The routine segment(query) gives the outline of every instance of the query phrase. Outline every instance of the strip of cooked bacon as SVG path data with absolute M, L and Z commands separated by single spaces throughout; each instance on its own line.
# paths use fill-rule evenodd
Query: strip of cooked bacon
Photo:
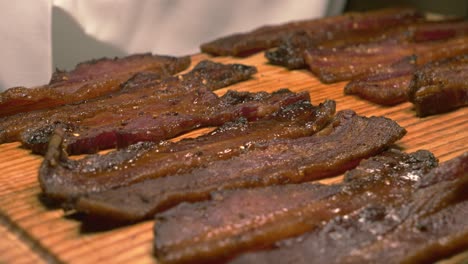
M 409 56 L 385 68 L 379 70 L 374 74 L 357 78 L 348 83 L 344 88 L 345 94 L 353 94 L 375 103 L 383 105 L 395 105 L 408 100 L 408 94 L 411 81 L 414 73 L 417 68 L 416 63 L 417 58 L 414 56 Z
M 254 149 L 259 145 L 265 144 L 270 140 L 277 138 L 292 138 L 308 136 L 320 130 L 330 122 L 335 112 L 335 101 L 327 101 L 317 107 L 311 105 L 309 101 L 303 101 L 281 109 L 271 117 L 253 122 L 248 121 L 242 118 L 234 122 L 227 123 L 207 134 L 193 139 L 185 139 L 174 143 L 170 142 L 163 142 L 159 144 L 139 144 L 103 155 L 93 155 L 80 160 L 69 160 L 60 151 L 60 139 L 55 140 L 49 146 L 49 150 L 39 172 L 39 181 L 46 196 L 61 200 L 71 200 L 82 194 L 102 191 L 127 185 L 150 178 L 155 178 L 180 173 L 188 172 L 194 168 L 207 165 L 214 161 L 228 159 Z
M 105 95 L 118 91 L 123 83 L 139 72 L 150 72 L 159 76 L 160 78 L 172 75 L 185 69 L 190 65 L 190 57 L 176 57 L 145 54 L 138 54 L 122 58 L 92 60 L 78 64 L 75 69 L 69 72 L 57 70 L 53 75 L 49 84 L 33 88 L 17 87 L 11 88 L 0 94 L 0 117 L 16 114 L 17 113 L 56 107 L 61 105 L 75 103 Z
M 315 34 L 317 39 L 333 39 L 352 30 L 365 32 L 375 30 L 382 30 L 382 27 L 390 27 L 410 23 L 421 20 L 423 16 L 421 13 L 413 9 L 407 9 L 395 8 L 359 13 L 349 13 L 339 16 L 291 22 L 279 25 L 265 26 L 246 33 L 240 33 L 224 37 L 201 45 L 201 51 L 215 55 L 223 55 L 245 56 L 259 51 L 278 46 L 283 38 L 285 38 L 296 32 L 300 32 L 306 30 L 312 34 Z
M 196 169 L 188 173 L 148 180 L 125 187 L 94 194 L 86 195 L 79 199 L 76 206 L 77 210 L 91 214 L 122 220 L 138 220 L 150 217 L 157 212 L 185 201 L 196 201 L 208 199 L 211 191 L 226 189 L 255 187 L 297 182 L 303 182 L 338 174 L 357 165 L 361 159 L 377 154 L 403 136 L 406 131 L 392 120 L 381 117 L 372 117 L 368 118 L 359 116 L 352 111 L 340 111 L 332 122 L 317 134 L 311 136 L 294 139 L 277 139 L 258 146 L 253 150 L 237 157 L 226 160 L 214 162 L 207 167 Z
M 18 114 L 0 119 L 0 143 L 24 140 L 27 145 L 37 145 L 40 152 L 47 143 L 49 136 L 57 125 L 71 128 L 75 125 L 79 125 L 84 120 L 95 118 L 101 115 L 112 114 L 125 123 L 125 114 L 128 110 L 133 113 L 140 108 L 149 107 L 156 107 L 160 104 L 169 104 L 175 102 L 189 93 L 193 93 L 199 89 L 203 89 L 207 95 L 206 89 L 215 90 L 250 78 L 257 70 L 253 67 L 237 64 L 229 64 L 225 65 L 208 61 L 202 61 L 190 72 L 180 76 L 166 78 L 160 81 L 154 79 L 154 75 L 139 75 L 126 83 L 122 92 L 106 97 L 75 105 L 67 105 L 51 109 Z
M 336 47 L 353 45 L 363 43 L 391 40 L 401 43 L 410 42 L 422 42 L 447 39 L 468 34 L 468 21 L 444 21 L 417 23 L 408 25 L 404 25 L 394 28 L 381 24 L 389 22 L 384 19 L 383 21 L 375 20 L 375 27 L 354 28 L 340 34 L 336 34 L 331 38 L 323 38 L 320 34 L 316 34 L 313 30 L 312 32 L 305 31 L 295 33 L 283 39 L 277 49 L 266 51 L 265 54 L 270 63 L 287 67 L 289 69 L 305 68 L 307 65 L 304 59 L 304 51 L 308 49 L 312 49 L 320 47 Z
M 157 101 L 150 104 L 125 109 L 116 113 L 110 112 L 103 112 L 83 120 L 78 124 L 70 124 L 64 138 L 64 144 L 68 153 L 76 154 L 87 153 L 94 153 L 102 149 L 115 148 L 121 148 L 138 142 L 147 141 L 157 142 L 162 140 L 166 140 L 201 127 L 219 126 L 226 122 L 235 120 L 240 117 L 244 117 L 249 120 L 255 120 L 270 116 L 281 108 L 293 103 L 309 99 L 308 92 L 294 93 L 284 89 L 271 93 L 261 92 L 255 93 L 231 91 L 220 97 L 204 87 L 200 87 L 196 90 L 185 94 L 180 97 L 168 99 L 164 101 Z M 48 132 L 54 126 L 45 126 L 30 133 L 24 138 L 23 143 L 34 151 L 41 153 L 45 152 L 45 146 L 44 142 L 48 142 L 50 136 Z
M 467 54 L 431 63 L 420 68 L 415 73 L 408 92 L 409 99 L 414 105 L 417 115 L 421 117 L 445 112 L 468 105 L 468 56 Z
M 189 204 L 183 204 L 156 216 L 155 235 L 155 253 L 163 263 L 181 263 L 193 260 L 213 260 L 230 257 L 242 251 L 272 246 L 278 240 L 297 235 L 321 226 L 323 222 L 368 205 L 370 201 L 380 203 L 396 200 L 401 201 L 410 194 L 414 183 L 411 179 L 403 177 L 408 174 L 420 175 L 432 168 L 438 163 L 430 152 L 422 151 L 409 155 L 396 150 L 392 150 L 363 162 L 351 172 L 345 183 L 332 185 L 313 184 L 309 183 L 240 190 L 234 190 L 214 193 L 211 201 Z
M 409 43 L 403 44 L 393 41 L 385 41 L 381 42 L 349 46 L 341 48 L 333 48 L 313 49 L 305 51 L 305 59 L 311 71 L 324 83 L 331 83 L 341 81 L 354 79 L 363 76 L 375 73 L 388 66 L 399 61 L 408 56 L 416 55 L 418 59 L 417 64 L 422 65 L 432 61 L 445 58 L 459 55 L 468 52 L 468 36 L 464 36 L 442 41 L 435 41 L 416 43 Z
M 468 202 L 465 190 L 468 185 L 468 153 L 443 164 L 421 177 L 419 173 L 395 173 L 402 178 L 411 179 L 415 182 L 414 187 L 396 190 L 392 193 L 393 198 L 384 200 L 379 196 L 375 197 L 376 193 L 372 193 L 371 197 L 363 208 L 344 215 L 338 216 L 313 231 L 298 237 L 282 241 L 276 244 L 276 248 L 259 252 L 246 254 L 235 259 L 232 263 L 310 263 L 311 259 L 319 263 L 375 263 L 383 260 L 387 263 L 431 263 L 445 256 L 452 254 L 468 245 L 468 225 L 465 220 L 468 215 Z M 383 188 L 392 188 L 391 183 Z M 394 167 L 392 163 L 387 167 Z
M 393 263 L 428 263 L 448 257 L 460 251 L 465 250 L 468 245 L 468 196 L 466 191 L 468 187 L 468 152 L 464 154 L 443 164 L 432 171 L 422 179 L 423 183 L 415 193 L 410 201 L 399 209 L 395 208 L 389 208 L 388 218 L 392 217 L 400 218 L 399 225 L 390 232 L 371 244 L 367 244 L 350 254 L 343 263 L 354 263 L 373 262 L 388 258 Z

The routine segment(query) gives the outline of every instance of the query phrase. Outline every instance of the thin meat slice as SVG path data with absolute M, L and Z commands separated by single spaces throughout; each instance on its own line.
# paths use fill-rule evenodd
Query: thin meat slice
M 240 33 L 224 37 L 201 45 L 201 51 L 214 55 L 221 55 L 246 56 L 262 50 L 278 46 L 283 38 L 286 38 L 296 32 L 300 32 L 306 30 L 312 34 L 315 34 L 317 39 L 333 39 L 352 30 L 361 31 L 381 30 L 381 26 L 390 27 L 414 22 L 423 19 L 423 15 L 419 12 L 413 9 L 403 8 L 395 8 L 359 13 L 349 13 L 339 16 L 291 22 L 279 25 L 265 26 L 246 33 Z
M 414 181 L 400 177 L 408 174 L 421 175 L 438 164 L 430 152 L 420 151 L 410 155 L 394 150 L 363 162 L 352 172 L 352 176 L 344 184 L 326 185 L 308 183 L 284 185 L 261 188 L 227 191 L 213 193 L 211 201 L 189 204 L 182 204 L 166 212 L 157 215 L 155 227 L 155 252 L 158 259 L 165 263 L 181 263 L 196 260 L 211 260 L 229 257 L 246 250 L 268 247 L 280 239 L 297 235 L 321 225 L 321 221 L 327 221 L 334 217 L 367 205 L 371 198 L 365 193 L 373 192 L 384 195 L 391 200 L 393 196 L 408 194 Z M 391 186 L 385 189 L 386 184 Z
M 344 215 L 338 216 L 313 231 L 298 237 L 278 242 L 275 248 L 268 250 L 245 254 L 236 259 L 231 263 L 308 263 L 312 261 L 320 263 L 375 263 L 380 262 L 384 259 L 386 263 L 429 263 L 454 253 L 468 244 L 467 236 L 468 228 L 466 221 L 468 214 L 468 202 L 465 190 L 468 185 L 467 162 L 468 155 L 466 154 L 443 164 L 422 177 L 419 173 L 400 174 L 399 177 L 410 178 L 414 181 L 411 188 L 405 190 L 403 196 L 381 202 L 382 197 L 369 199 L 367 204 L 363 208 Z M 384 188 L 392 188 L 390 184 Z
M 232 122 L 227 123 L 207 134 L 196 138 L 186 139 L 177 142 L 143 143 L 103 155 L 92 155 L 80 160 L 69 160 L 60 151 L 60 138 L 53 141 L 55 145 L 49 145 L 49 150 L 39 172 L 39 181 L 45 195 L 58 200 L 72 200 L 85 193 L 98 192 L 131 184 L 147 179 L 188 172 L 196 167 L 205 166 L 216 160 L 224 160 L 255 149 L 257 145 L 266 144 L 270 140 L 277 138 L 293 138 L 311 135 L 320 130 L 330 122 L 335 112 L 335 101 L 327 101 L 316 107 L 311 105 L 309 101 L 302 101 L 281 109 L 271 117 L 253 122 L 249 122 L 245 117 Z
M 169 176 L 145 181 L 117 189 L 85 196 L 79 199 L 76 206 L 77 210 L 91 214 L 122 220 L 138 220 L 150 217 L 155 213 L 173 206 L 185 201 L 196 201 L 208 199 L 211 191 L 238 188 L 246 188 L 308 181 L 338 174 L 357 165 L 361 159 L 377 154 L 403 136 L 406 131 L 392 120 L 381 117 L 360 117 L 350 110 L 339 112 L 332 122 L 320 132 L 312 136 L 293 139 L 277 139 L 255 147 L 256 149 L 242 155 L 223 161 L 218 161 L 205 168 L 196 169 L 189 173 Z
M 388 25 L 389 21 L 384 17 L 380 17 L 380 19 L 376 19 L 373 25 L 361 27 L 359 24 L 355 27 L 339 34 L 334 34 L 330 38 L 326 38 L 312 31 L 297 32 L 283 39 L 278 48 L 264 52 L 266 57 L 270 63 L 284 66 L 290 69 L 306 68 L 307 64 L 304 60 L 304 51 L 308 49 L 313 49 L 321 47 L 339 47 L 386 40 L 392 40 L 400 43 L 413 42 L 421 42 L 447 39 L 468 34 L 468 21 L 442 21 L 434 22 L 426 21 L 422 23 L 413 23 L 409 24 L 404 22 L 395 29 L 392 25 Z
M 331 83 L 340 81 L 351 80 L 363 76 L 372 74 L 378 72 L 392 64 L 397 62 L 408 56 L 416 55 L 418 59 L 417 64 L 422 65 L 432 61 L 467 53 L 468 51 L 468 35 L 447 40 L 416 43 L 408 43 L 404 44 L 393 41 L 386 41 L 375 43 L 348 46 L 341 48 L 334 48 L 312 49 L 305 51 L 305 59 L 311 71 L 324 83 Z
M 106 95 L 119 90 L 122 84 L 139 72 L 149 72 L 159 76 L 159 78 L 166 77 L 186 69 L 190 64 L 190 57 L 180 57 L 164 56 L 148 54 L 139 54 L 121 58 L 92 60 L 78 64 L 75 69 L 69 72 L 57 70 L 53 75 L 49 84 L 33 88 L 17 87 L 11 88 L 0 94 L 0 117 L 41 109 L 52 108 L 61 105 L 75 103 L 101 96 Z
M 58 125 L 73 128 L 73 124 L 78 125 L 84 120 L 108 113 L 112 114 L 124 121 L 126 111 L 134 112 L 143 107 L 156 107 L 160 104 L 168 105 L 175 100 L 200 89 L 207 90 L 215 90 L 250 78 L 256 71 L 255 67 L 238 64 L 223 64 L 206 61 L 202 61 L 190 72 L 181 76 L 169 77 L 159 81 L 152 75 L 137 75 L 125 84 L 123 91 L 106 97 L 75 105 L 67 105 L 51 109 L 18 114 L 0 119 L 0 143 L 10 142 L 23 140 L 26 145 L 42 144 L 42 148 L 46 145 L 50 135 Z
M 342 263 L 353 263 L 374 262 L 385 258 L 391 263 L 429 263 L 450 256 L 458 251 L 465 250 L 468 245 L 468 196 L 466 190 L 468 186 L 468 152 L 464 154 L 443 164 L 426 175 L 410 201 L 399 209 L 395 208 L 390 209 L 393 216 L 400 219 L 397 227 L 392 230 L 373 243 L 369 243 L 348 255 Z
M 409 90 L 409 99 L 414 105 L 417 115 L 421 117 L 445 112 L 468 105 L 468 51 L 467 54 L 428 64 L 416 71 Z
M 403 59 L 389 66 L 378 71 L 374 74 L 354 79 L 345 86 L 344 90 L 345 94 L 352 95 L 357 95 L 360 97 L 372 102 L 383 105 L 395 105 L 403 102 L 408 101 L 408 96 L 410 85 L 413 75 L 417 68 L 416 63 L 417 59 L 414 55 Z
M 93 153 L 103 149 L 125 147 L 131 144 L 144 141 L 158 142 L 162 140 L 166 140 L 201 127 L 214 126 L 219 126 L 226 122 L 242 117 L 248 120 L 255 120 L 270 116 L 283 107 L 301 101 L 310 99 L 308 92 L 294 93 L 286 89 L 279 90 L 270 94 L 265 92 L 252 93 L 231 91 L 220 97 L 204 87 L 200 87 L 197 91 L 187 93 L 182 96 L 139 107 L 133 107 L 122 112 L 103 112 L 82 121 L 78 124 L 70 123 L 63 139 L 67 152 L 72 154 Z M 44 142 L 48 142 L 50 136 L 42 131 L 49 131 L 50 126 L 46 126 L 27 135 L 24 144 L 36 152 L 45 153 L 45 146 Z

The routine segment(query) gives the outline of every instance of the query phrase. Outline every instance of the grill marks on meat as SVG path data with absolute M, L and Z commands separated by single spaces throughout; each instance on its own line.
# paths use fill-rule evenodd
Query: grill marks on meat
M 362 159 L 377 154 L 397 140 L 405 134 L 405 130 L 393 121 L 382 117 L 373 117 L 369 118 L 358 116 L 353 111 L 343 111 L 338 113 L 334 120 L 326 127 L 318 133 L 312 136 L 295 139 L 279 139 L 271 141 L 249 152 L 229 160 L 214 162 L 205 168 L 195 169 L 189 173 L 148 180 L 125 187 L 94 194 L 90 194 L 79 199 L 76 208 L 81 211 L 96 215 L 107 216 L 123 220 L 137 220 L 149 217 L 155 213 L 184 201 L 196 201 L 208 199 L 211 191 L 227 189 L 255 187 L 307 181 L 335 175 L 355 166 Z
M 118 91 L 123 83 L 139 72 L 149 72 L 160 77 L 166 77 L 186 69 L 190 63 L 190 57 L 179 57 L 163 56 L 147 54 L 139 54 L 121 58 L 109 59 L 105 58 L 86 62 L 78 64 L 75 69 L 69 72 L 61 71 L 57 70 L 53 75 L 49 84 L 34 88 L 17 87 L 9 89 L 0 94 L 0 117 L 11 115 L 18 113 L 47 108 L 52 108 L 61 105 L 75 103 L 101 96 Z
M 200 98 L 205 98 L 205 104 L 209 97 L 213 101 L 218 97 L 209 93 L 208 89 L 213 90 L 248 79 L 257 71 L 254 67 L 237 64 L 231 64 L 225 65 L 208 61 L 202 61 L 190 72 L 180 76 L 166 78 L 160 81 L 151 82 L 154 78 L 146 76 L 147 78 L 139 77 L 127 82 L 125 91 L 106 97 L 75 105 L 66 105 L 52 109 L 18 114 L 0 119 L 0 142 L 22 141 L 25 145 L 33 148 L 38 152 L 43 152 L 51 134 L 58 125 L 64 127 L 71 131 L 79 127 L 83 128 L 83 123 L 91 125 L 93 121 L 106 120 L 105 124 L 111 122 L 106 118 L 117 118 L 120 123 L 118 128 L 124 127 L 128 118 L 136 116 L 140 118 L 148 117 L 148 113 L 141 110 L 148 107 L 150 111 L 164 112 L 160 105 L 177 104 L 183 97 Z M 94 151 L 101 146 L 94 146 L 94 149 L 87 150 L 88 153 Z M 103 146 L 112 144 L 102 141 Z M 167 108 L 166 113 L 171 112 Z
M 409 99 L 414 105 L 417 115 L 422 117 L 424 116 L 446 112 L 454 109 L 468 105 L 468 54 L 428 64 L 416 71 L 409 91 Z
M 179 263 L 194 260 L 211 260 L 233 256 L 237 252 L 270 246 L 278 240 L 297 235 L 321 226 L 323 222 L 365 206 L 371 201 L 381 203 L 398 195 L 399 200 L 411 192 L 412 180 L 402 177 L 408 174 L 421 175 L 438 164 L 432 154 L 426 151 L 421 151 L 410 155 L 394 150 L 362 162 L 352 173 L 344 184 L 326 185 L 306 183 L 276 186 L 246 190 L 235 190 L 213 193 L 211 201 L 189 204 L 183 204 L 156 216 L 155 235 L 155 252 L 158 258 L 165 263 Z M 377 194 L 382 195 L 378 201 L 374 200 Z M 365 195 L 370 192 L 375 193 L 372 197 Z M 383 188 L 387 183 L 391 187 Z
M 326 47 L 328 48 L 355 45 L 360 43 L 377 42 L 387 40 L 391 40 L 399 43 L 432 41 L 452 38 L 458 36 L 462 36 L 468 33 L 468 21 L 455 21 L 427 22 L 404 25 L 415 21 L 401 21 L 397 24 L 386 16 L 382 15 L 375 18 L 372 25 L 368 25 L 367 19 L 373 18 L 373 14 L 366 15 L 365 12 L 362 16 L 365 21 L 356 21 L 356 26 L 338 34 L 332 34 L 330 38 L 323 38 L 323 36 L 312 31 L 297 32 L 284 39 L 277 49 L 264 52 L 270 63 L 287 67 L 289 69 L 305 68 L 307 66 L 303 55 L 305 50 L 310 49 L 317 49 L 321 47 Z M 388 29 L 399 25 L 397 29 Z
M 314 35 L 317 40 L 324 40 L 333 39 L 352 30 L 362 32 L 377 30 L 381 30 L 381 25 L 392 26 L 405 24 L 417 21 L 423 18 L 422 14 L 413 9 L 385 9 L 381 10 L 364 13 L 350 13 L 339 16 L 292 22 L 280 25 L 266 26 L 257 29 L 250 32 L 236 34 L 221 38 L 205 44 L 201 45 L 201 51 L 215 55 L 223 55 L 245 56 L 259 51 L 278 46 L 282 40 L 297 32 L 307 31 Z
M 416 62 L 417 58 L 415 56 L 411 56 L 405 58 L 398 62 L 397 62 L 390 66 L 379 70 L 374 74 L 355 79 L 348 83 L 344 88 L 345 94 L 354 94 L 372 102 L 383 105 L 395 105 L 408 100 L 409 87 L 415 71 L 417 67 Z
M 305 59 L 310 69 L 322 82 L 327 83 L 349 80 L 381 71 L 381 69 L 399 61 L 408 56 L 416 55 L 418 59 L 417 64 L 422 65 L 432 61 L 462 54 L 468 52 L 468 36 L 464 36 L 442 41 L 438 41 L 417 43 L 408 43 L 404 44 L 392 41 L 385 41 L 378 43 L 373 43 L 349 46 L 341 48 L 312 49 L 305 51 Z
M 60 138 L 54 141 L 56 145 L 49 144 L 49 152 L 40 170 L 39 179 L 42 189 L 47 196 L 62 200 L 71 200 L 80 195 L 87 193 L 104 191 L 109 189 L 127 185 L 150 178 L 156 178 L 173 174 L 187 172 L 194 168 L 207 165 L 214 161 L 228 159 L 256 148 L 257 145 L 262 145 L 275 138 L 293 138 L 311 135 L 320 130 L 330 122 L 335 112 L 335 102 L 327 101 L 317 107 L 311 105 L 309 101 L 303 101 L 283 108 L 268 119 L 250 122 L 243 118 L 223 125 L 217 129 L 203 136 L 192 139 L 185 139 L 174 143 L 170 142 L 163 142 L 159 144 L 143 143 L 134 145 L 122 150 L 112 152 L 105 155 L 93 155 L 80 160 L 69 160 L 60 153 Z
M 236 259 L 231 263 L 310 263 L 311 259 L 318 262 L 337 263 L 366 263 L 381 262 L 383 258 L 387 263 L 425 263 L 435 261 L 464 248 L 468 245 L 467 235 L 468 227 L 466 220 L 468 213 L 468 202 L 466 194 L 466 189 L 468 182 L 467 173 L 468 155 L 466 154 L 445 163 L 421 177 L 419 173 L 405 174 L 414 180 L 410 192 L 404 191 L 404 196 L 386 200 L 380 204 L 380 199 L 368 199 L 369 203 L 361 209 L 337 217 L 317 229 L 302 236 L 282 241 L 276 244 L 276 249 L 246 254 Z M 398 177 L 407 178 L 404 173 Z M 390 184 L 384 188 L 392 188 Z

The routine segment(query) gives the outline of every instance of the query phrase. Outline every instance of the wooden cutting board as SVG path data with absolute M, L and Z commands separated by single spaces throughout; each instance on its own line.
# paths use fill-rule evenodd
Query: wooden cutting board
M 46 262 L 91 263 L 105 262 L 118 263 L 154 263 L 158 261 L 152 256 L 153 220 L 133 225 L 105 231 L 96 227 L 83 226 L 75 215 L 66 216 L 61 209 L 47 207 L 40 199 L 41 192 L 37 179 L 38 168 L 42 160 L 40 156 L 30 154 L 28 150 L 22 149 L 18 143 L 0 145 L 0 263 L 42 263 Z M 220 94 L 224 93 L 229 89 L 248 91 L 274 91 L 284 87 L 294 91 L 309 91 L 314 105 L 328 99 L 337 101 L 337 110 L 352 109 L 359 114 L 367 116 L 386 116 L 396 121 L 408 131 L 407 135 L 397 143 L 398 147 L 408 152 L 424 149 L 432 151 L 441 162 L 448 160 L 468 150 L 468 108 L 464 108 L 445 114 L 422 118 L 416 117 L 411 104 L 407 103 L 392 107 L 382 107 L 352 96 L 344 96 L 343 91 L 344 83 L 329 85 L 321 84 L 310 72 L 303 70 L 289 71 L 281 67 L 268 65 L 262 53 L 243 59 L 225 57 L 211 58 L 206 55 L 194 55 L 192 65 L 203 59 L 211 59 L 218 62 L 229 63 L 241 63 L 258 66 L 258 73 L 250 80 L 216 92 Z M 327 183 L 339 181 L 342 177 L 337 177 L 321 181 Z M 199 131 L 191 134 L 192 136 L 202 133 Z M 105 222 L 96 224 L 105 227 Z

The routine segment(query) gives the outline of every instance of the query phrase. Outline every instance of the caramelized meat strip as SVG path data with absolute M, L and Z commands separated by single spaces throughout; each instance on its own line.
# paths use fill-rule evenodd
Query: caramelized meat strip
M 55 142 L 55 146 L 49 146 L 49 153 L 41 167 L 39 174 L 39 181 L 44 193 L 49 197 L 61 200 L 72 200 L 82 194 L 102 191 L 127 185 L 147 179 L 188 172 L 194 168 L 207 165 L 213 161 L 228 159 L 256 148 L 256 145 L 261 145 L 275 138 L 293 138 L 311 135 L 320 130 L 330 122 L 335 112 L 335 101 L 327 101 L 317 107 L 311 105 L 309 101 L 303 101 L 281 109 L 270 118 L 251 122 L 243 118 L 233 122 L 227 123 L 207 134 L 193 139 L 186 139 L 176 142 L 163 142 L 159 144 L 146 143 L 133 145 L 128 148 L 112 152 L 105 155 L 92 155 L 80 160 L 72 160 L 68 159 L 60 153 L 60 139 Z
M 240 117 L 244 117 L 248 120 L 255 120 L 270 116 L 282 107 L 301 101 L 309 99 L 309 94 L 305 92 L 297 93 L 284 89 L 271 93 L 262 92 L 254 93 L 230 91 L 221 97 L 201 86 L 198 90 L 185 94 L 181 97 L 170 99 L 166 101 L 162 101 L 157 104 L 144 105 L 128 109 L 124 112 L 102 112 L 90 118 L 82 120 L 78 125 L 74 124 L 64 136 L 64 144 L 68 153 L 78 154 L 85 153 L 94 153 L 102 149 L 115 148 L 121 148 L 138 142 L 147 141 L 156 142 L 172 138 L 181 134 L 201 127 L 214 126 L 219 126 L 226 122 L 234 120 Z M 48 142 L 50 136 L 42 130 L 48 131 L 51 127 L 47 126 L 28 135 L 23 142 L 34 151 L 42 154 L 45 150 L 43 142 Z
M 401 60 L 405 57 L 415 55 L 418 57 L 417 64 L 422 65 L 432 61 L 467 53 L 468 51 L 468 36 L 464 36 L 441 41 L 435 41 L 416 43 L 408 43 L 404 44 L 393 41 L 386 41 L 374 43 L 356 45 L 339 48 L 310 49 L 305 51 L 305 59 L 311 71 L 324 83 L 331 83 L 341 81 L 350 80 L 377 72 L 386 67 Z
M 290 69 L 306 68 L 307 64 L 304 60 L 304 50 L 324 47 L 328 48 L 353 45 L 363 43 L 391 40 L 401 43 L 410 42 L 421 42 L 447 39 L 468 34 L 468 21 L 452 21 L 430 22 L 418 23 L 407 25 L 401 25 L 395 29 L 391 27 L 397 26 L 388 22 L 395 22 L 382 16 L 375 19 L 373 26 L 366 26 L 368 21 L 365 21 L 364 27 L 360 27 L 359 22 L 356 27 L 351 28 L 337 34 L 333 34 L 330 38 L 326 38 L 312 31 L 297 32 L 282 40 L 277 49 L 266 51 L 265 54 L 270 63 L 284 66 Z M 408 21 L 400 21 L 404 24 L 408 24 Z
M 409 99 L 414 105 L 417 115 L 421 117 L 445 112 L 468 105 L 468 52 L 464 55 L 435 62 L 427 65 L 416 71 L 409 90 Z
M 43 86 L 32 88 L 19 87 L 11 88 L 0 94 L 0 117 L 11 115 L 18 113 L 54 107 L 62 105 L 80 102 L 108 94 L 119 90 L 122 84 L 139 72 L 149 72 L 159 76 L 159 78 L 166 77 L 186 69 L 190 64 L 190 57 L 176 57 L 145 54 L 139 54 L 121 58 L 109 59 L 105 58 L 86 62 L 78 64 L 75 69 L 69 72 L 57 70 L 53 75 L 49 84 Z
M 180 205 L 168 211 L 156 216 L 155 235 L 155 251 L 158 259 L 165 263 L 179 263 L 197 260 L 211 260 L 233 256 L 236 253 L 255 248 L 262 248 L 270 246 L 278 240 L 300 234 L 322 225 L 321 221 L 327 221 L 336 216 L 355 210 L 366 205 L 371 198 L 365 193 L 374 192 L 383 196 L 379 202 L 397 195 L 407 195 L 413 182 L 409 179 L 399 177 L 408 174 L 420 175 L 436 165 L 436 160 L 430 152 L 422 151 L 410 155 L 394 150 L 361 163 L 348 181 L 343 184 L 329 185 L 313 184 L 309 183 L 274 186 L 262 188 L 235 190 L 213 193 L 211 201 Z M 387 184 L 391 187 L 383 188 Z
M 418 189 L 409 202 L 398 209 L 391 209 L 391 216 L 395 216 L 400 219 L 398 225 L 374 243 L 368 244 L 352 252 L 343 263 L 357 263 L 377 261 L 383 259 L 388 259 L 390 263 L 428 263 L 451 255 L 466 248 L 468 244 L 468 224 L 466 220 L 468 215 L 468 196 L 466 190 L 468 186 L 468 152 L 443 164 L 432 171 L 422 179 Z
M 404 59 L 378 71 L 374 74 L 357 78 L 349 82 L 344 88 L 345 94 L 354 94 L 372 102 L 383 105 L 395 105 L 408 100 L 408 95 L 410 84 L 417 67 L 416 62 L 417 58 L 415 56 L 405 57 Z
M 94 194 L 86 195 L 79 199 L 76 206 L 77 210 L 91 214 L 122 220 L 137 220 L 150 217 L 157 212 L 185 201 L 196 201 L 208 199 L 211 191 L 227 189 L 256 187 L 307 181 L 335 175 L 355 166 L 362 159 L 377 154 L 403 136 L 406 131 L 393 121 L 382 117 L 374 117 L 368 118 L 359 116 L 351 111 L 343 111 L 338 113 L 332 122 L 322 130 L 314 135 L 295 139 L 277 139 L 256 146 L 254 150 L 228 160 L 214 162 L 205 168 L 195 169 L 188 173 L 148 180 L 125 187 Z
M 369 198 L 368 203 L 361 209 L 334 218 L 320 227 L 299 237 L 288 239 L 277 243 L 276 247 L 268 250 L 245 254 L 236 259 L 231 263 L 308 263 L 312 260 L 318 263 L 374 263 L 383 261 L 390 263 L 431 263 L 446 254 L 453 254 L 455 250 L 463 248 L 468 242 L 467 238 L 468 227 L 466 220 L 468 213 L 468 202 L 465 190 L 468 183 L 467 173 L 468 155 L 465 154 L 441 165 L 421 177 L 420 173 L 410 172 L 397 175 L 403 180 L 411 178 L 414 182 L 411 187 L 393 193 L 393 198 L 382 200 L 381 196 Z M 392 183 L 383 188 L 392 188 Z
M 340 35 L 352 30 L 365 32 L 375 30 L 382 30 L 382 27 L 390 27 L 414 22 L 422 19 L 424 15 L 413 9 L 386 9 L 362 13 L 349 13 L 339 16 L 291 22 L 279 25 L 265 26 L 246 33 L 240 33 L 224 37 L 201 45 L 201 50 L 209 54 L 225 56 L 229 55 L 238 56 L 245 56 L 263 50 L 278 46 L 283 38 L 287 38 L 294 33 L 306 30 L 312 34 L 316 35 L 316 39 L 333 39 Z
M 125 123 L 125 113 L 134 111 L 144 107 L 156 107 L 160 104 L 168 104 L 176 101 L 188 94 L 192 94 L 200 89 L 205 89 L 215 90 L 250 78 L 257 70 L 253 67 L 237 64 L 229 64 L 225 65 L 208 61 L 202 61 L 193 70 L 184 75 L 166 78 L 160 81 L 155 80 L 153 75 L 140 75 L 127 82 L 124 86 L 124 91 L 110 96 L 75 105 L 67 105 L 51 109 L 18 114 L 0 119 L 0 143 L 24 140 L 26 145 L 47 145 L 48 136 L 53 132 L 56 126 L 63 126 L 72 129 L 74 124 L 80 124 L 84 120 L 108 113 L 113 114 Z M 39 131 L 37 136 L 35 131 Z

